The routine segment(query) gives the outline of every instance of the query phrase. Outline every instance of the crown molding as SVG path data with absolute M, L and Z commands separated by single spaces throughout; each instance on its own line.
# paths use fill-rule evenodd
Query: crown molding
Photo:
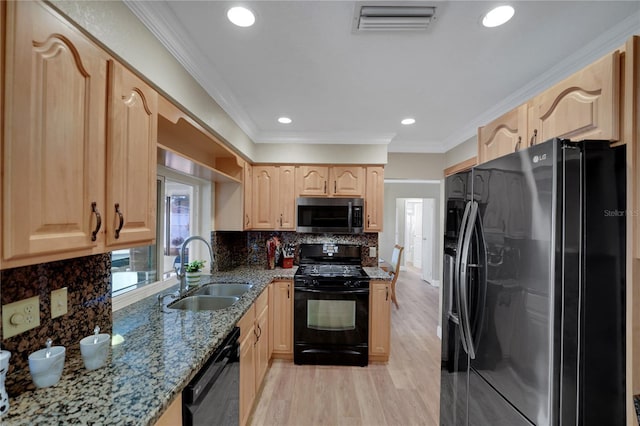
M 382 144 L 389 144 L 395 135 L 395 133 L 354 132 L 286 132 L 281 133 L 275 132 L 260 132 L 255 142 L 260 144 L 277 143 L 321 144 L 337 144 L 358 145 L 367 144 L 371 145 Z
M 445 152 L 464 142 L 477 133 L 477 129 L 509 111 L 519 106 L 560 81 L 592 63 L 623 45 L 629 37 L 640 32 L 640 10 L 613 27 L 604 32 L 598 37 L 553 66 L 549 70 L 527 84 L 482 114 L 474 118 L 467 124 L 442 141 L 442 146 Z
M 210 63 L 199 49 L 195 48 L 196 44 L 184 28 L 179 24 L 177 18 L 166 2 L 156 2 L 129 0 L 123 0 L 124 3 L 132 12 L 186 70 L 204 89 L 212 98 L 254 142 L 258 137 L 258 128 L 238 101 L 226 83 L 216 70 L 214 65 Z
M 388 153 L 430 153 L 435 154 L 444 153 L 447 151 L 439 141 L 393 141 L 388 147 Z

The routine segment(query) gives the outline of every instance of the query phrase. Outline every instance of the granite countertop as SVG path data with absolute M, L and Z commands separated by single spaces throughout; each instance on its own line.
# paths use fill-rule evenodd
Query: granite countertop
M 124 342 L 113 347 L 108 365 L 98 370 L 88 371 L 84 368 L 78 345 L 68 348 L 63 375 L 59 383 L 52 387 L 26 392 L 10 400 L 10 410 L 2 419 L 2 425 L 73 424 L 133 425 L 153 425 L 161 415 L 210 357 L 220 343 L 271 281 L 275 279 L 292 279 L 296 269 L 259 270 L 254 268 L 239 268 L 230 272 L 217 273 L 201 283 L 218 282 L 250 282 L 254 285 L 236 304 L 223 310 L 198 312 L 166 309 L 162 313 L 155 294 L 113 313 L 113 334 L 123 336 Z M 383 270 L 373 267 L 365 269 L 372 279 L 387 280 L 391 277 Z

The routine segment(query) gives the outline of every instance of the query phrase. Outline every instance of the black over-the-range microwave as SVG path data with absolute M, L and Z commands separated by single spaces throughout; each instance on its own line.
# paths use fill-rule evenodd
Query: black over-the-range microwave
M 364 232 L 363 222 L 364 210 L 364 199 L 360 198 L 322 198 L 300 197 L 297 200 L 297 231 L 307 233 L 346 233 L 355 234 Z

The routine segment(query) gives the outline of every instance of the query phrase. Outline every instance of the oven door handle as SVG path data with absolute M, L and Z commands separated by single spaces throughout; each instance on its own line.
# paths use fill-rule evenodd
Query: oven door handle
M 318 289 L 312 288 L 296 287 L 294 293 L 305 293 L 328 294 L 369 294 L 369 288 L 364 289 L 344 290 L 340 290 Z

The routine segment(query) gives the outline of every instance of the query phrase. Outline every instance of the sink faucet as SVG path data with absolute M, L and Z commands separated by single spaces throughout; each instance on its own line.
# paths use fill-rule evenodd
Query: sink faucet
M 183 242 L 180 248 L 180 267 L 176 266 L 175 270 L 180 282 L 179 292 L 178 297 L 182 297 L 187 289 L 186 282 L 186 277 L 184 261 L 186 248 L 189 243 L 194 240 L 199 240 L 205 243 L 209 251 L 210 257 L 210 271 L 213 275 L 213 269 L 214 257 L 212 248 L 208 241 L 203 238 L 199 236 L 190 236 Z

